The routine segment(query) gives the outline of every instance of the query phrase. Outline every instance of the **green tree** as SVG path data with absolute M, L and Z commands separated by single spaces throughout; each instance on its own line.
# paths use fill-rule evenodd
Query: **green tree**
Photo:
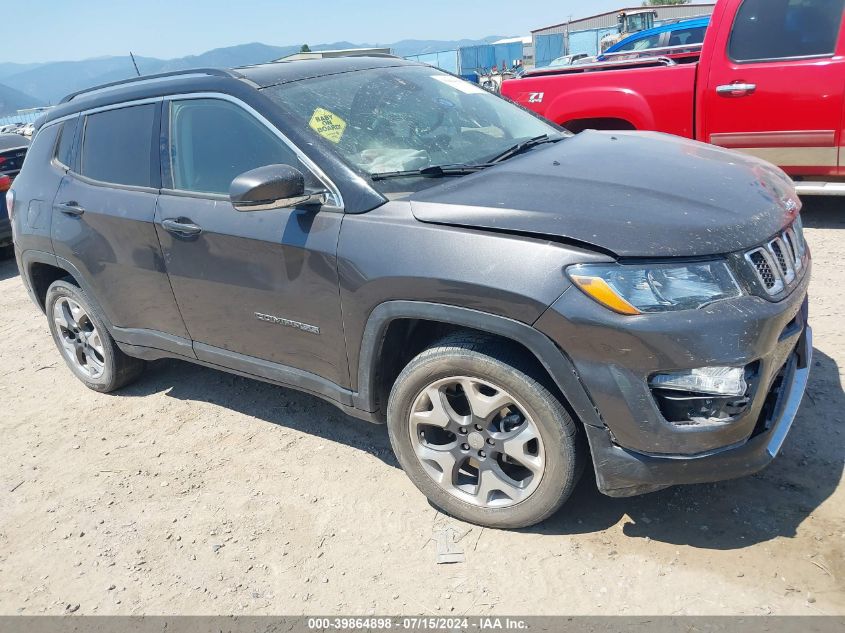
M 300 52 L 303 53 L 307 53 L 312 52 L 308 44 L 303 44 L 301 47 Z

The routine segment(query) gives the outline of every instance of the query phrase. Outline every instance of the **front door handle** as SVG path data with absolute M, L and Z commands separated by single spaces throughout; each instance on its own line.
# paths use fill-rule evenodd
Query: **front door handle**
M 66 215 L 73 216 L 79 216 L 84 215 L 85 209 L 78 205 L 78 203 L 74 201 L 69 202 L 54 204 L 54 208 L 60 212 Z
M 742 83 L 738 82 L 724 85 L 721 85 L 716 88 L 716 92 L 721 95 L 730 96 L 746 96 L 755 92 L 757 88 L 756 84 L 748 83 Z
M 203 229 L 186 218 L 179 218 L 177 219 L 166 219 L 161 222 L 162 227 L 167 231 L 178 236 L 184 237 L 200 235 Z

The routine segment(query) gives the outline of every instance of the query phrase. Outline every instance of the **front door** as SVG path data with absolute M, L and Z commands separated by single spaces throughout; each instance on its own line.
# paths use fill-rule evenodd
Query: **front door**
M 839 148 L 845 143 L 842 134 L 843 95 L 845 91 L 845 46 L 840 35 L 845 0 L 736 0 L 731 4 L 739 6 L 733 25 L 725 24 L 719 28 L 703 99 L 703 140 L 756 155 L 780 166 L 794 176 L 829 176 L 837 174 Z
M 156 211 L 156 224 L 173 290 L 199 360 L 329 394 L 333 385 L 347 386 L 349 380 L 342 329 L 336 259 L 336 250 L 343 214 L 338 208 L 293 208 L 239 213 L 229 202 L 228 193 L 232 180 L 242 173 L 268 164 L 288 164 L 300 169 L 314 186 L 323 186 L 272 126 L 236 102 L 209 97 L 176 99 L 165 105 L 164 145 L 169 149 L 163 172 L 164 187 Z

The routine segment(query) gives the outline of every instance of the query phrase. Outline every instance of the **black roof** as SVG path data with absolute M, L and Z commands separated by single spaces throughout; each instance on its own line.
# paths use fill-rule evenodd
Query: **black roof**
M 128 101 L 180 93 L 211 91 L 229 92 L 246 89 L 259 89 L 305 79 L 370 69 L 400 66 L 420 65 L 418 63 L 396 58 L 361 56 L 310 60 L 283 61 L 232 69 L 202 68 L 138 77 L 97 86 L 68 95 L 58 106 L 49 111 L 36 123 L 36 128 L 52 120 L 90 109 Z
M 24 147 L 28 147 L 31 141 L 26 137 L 22 135 L 14 133 L 10 133 L 8 134 L 0 134 L 0 153 L 12 149 L 18 149 Z

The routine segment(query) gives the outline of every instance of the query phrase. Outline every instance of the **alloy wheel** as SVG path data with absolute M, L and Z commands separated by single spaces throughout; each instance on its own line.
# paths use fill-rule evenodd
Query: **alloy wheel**
M 487 508 L 500 508 L 513 506 L 527 499 L 539 486 L 546 464 L 543 442 L 536 424 L 513 396 L 500 387 L 476 378 L 458 376 L 435 381 L 423 389 L 415 399 L 409 419 L 409 431 L 416 456 L 426 472 L 443 490 L 468 503 Z
M 105 370 L 105 355 L 103 343 L 99 331 L 90 317 L 80 305 L 72 299 L 67 297 L 62 297 L 54 304 L 53 317 L 65 357 L 77 370 L 93 379 L 101 378 Z

